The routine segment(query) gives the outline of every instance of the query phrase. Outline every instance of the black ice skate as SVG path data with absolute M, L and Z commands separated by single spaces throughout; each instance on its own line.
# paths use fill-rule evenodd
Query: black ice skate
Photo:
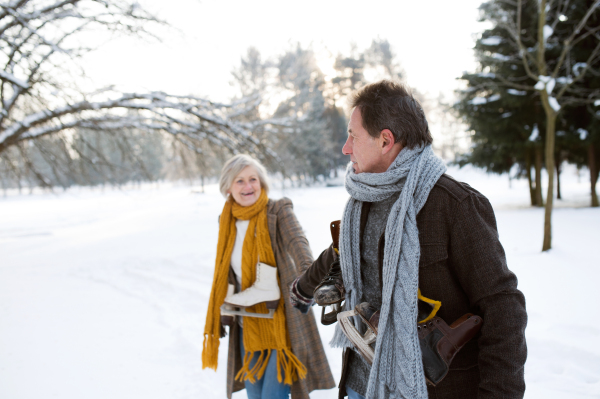
M 341 312 L 343 302 L 345 298 L 345 289 L 343 284 L 341 267 L 339 257 L 339 243 L 340 221 L 335 221 L 330 223 L 330 228 L 333 241 L 333 247 L 337 255 L 337 259 L 333 262 L 327 275 L 315 289 L 313 294 L 313 298 L 317 304 L 323 307 L 321 318 L 321 323 L 325 325 L 334 324 L 337 320 L 337 314 Z M 332 312 L 326 313 L 327 306 L 332 306 Z
M 478 333 L 483 323 L 482 317 L 468 313 L 449 325 L 441 318 L 434 316 L 441 305 L 440 302 L 423 297 L 419 290 L 417 329 L 421 352 L 425 378 L 428 385 L 436 386 L 444 379 L 448 372 L 451 363 L 458 351 Z M 380 310 L 364 301 L 352 310 L 339 313 L 338 318 L 342 331 L 350 341 L 358 353 L 372 366 L 373 362 L 375 345 L 378 334 L 378 326 L 380 315 Z M 364 334 L 360 334 L 353 322 L 353 316 L 359 316 L 359 323 L 366 324 L 366 330 Z
M 316 288 L 313 294 L 313 298 L 317 304 L 323 307 L 321 319 L 321 324 L 328 325 L 335 323 L 337 320 L 337 315 L 341 310 L 343 301 L 345 297 L 345 291 L 342 278 L 342 273 L 339 258 L 333 262 L 329 271 L 325 277 Z M 332 307 L 332 312 L 326 313 L 327 305 Z

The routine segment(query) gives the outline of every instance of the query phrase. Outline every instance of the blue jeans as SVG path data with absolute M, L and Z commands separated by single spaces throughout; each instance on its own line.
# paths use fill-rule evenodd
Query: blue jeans
M 355 391 L 350 388 L 351 387 L 346 386 L 346 389 L 348 396 L 349 399 L 364 399 L 366 398 Z
M 247 393 L 249 399 L 285 399 L 289 398 L 291 386 L 279 382 L 277 376 L 277 351 L 273 350 L 271 353 L 267 366 L 262 378 L 257 380 L 254 384 L 248 381 L 244 381 Z M 242 328 L 239 329 L 241 357 L 243 362 L 245 352 L 243 341 L 243 330 Z M 250 363 L 250 368 L 253 367 L 259 357 L 259 353 L 255 353 Z

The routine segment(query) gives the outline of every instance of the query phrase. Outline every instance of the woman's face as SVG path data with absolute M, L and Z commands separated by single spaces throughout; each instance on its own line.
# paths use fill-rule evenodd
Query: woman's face
M 253 205 L 258 199 L 261 193 L 261 186 L 257 171 L 253 166 L 247 166 L 236 176 L 228 192 L 230 193 L 236 202 L 240 205 L 245 207 Z

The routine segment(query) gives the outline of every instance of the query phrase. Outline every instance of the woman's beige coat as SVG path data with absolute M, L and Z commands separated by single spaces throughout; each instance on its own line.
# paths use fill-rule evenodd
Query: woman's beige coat
M 313 258 L 308 242 L 294 213 L 291 200 L 284 198 L 279 200 L 269 200 L 267 207 L 269 233 L 278 268 L 280 287 L 285 304 L 287 327 L 293 352 L 306 367 L 307 371 L 307 377 L 294 383 L 291 389 L 292 399 L 309 399 L 309 392 L 318 389 L 329 389 L 334 387 L 335 383 L 326 358 L 313 313 L 303 314 L 298 310 L 292 307 L 290 303 L 290 284 L 312 264 Z M 245 388 L 244 383 L 239 381 L 235 381 L 235 376 L 241 367 L 241 358 L 239 342 L 239 327 L 237 323 L 230 329 L 227 377 L 227 397 L 231 399 L 232 393 Z

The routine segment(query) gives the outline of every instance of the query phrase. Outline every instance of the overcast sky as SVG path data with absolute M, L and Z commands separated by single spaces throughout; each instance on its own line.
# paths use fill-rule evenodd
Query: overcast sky
M 299 2 L 267 0 L 254 1 L 206 0 L 140 0 L 141 5 L 159 17 L 168 21 L 174 29 L 157 31 L 164 40 L 160 43 L 127 38 L 113 40 L 87 56 L 84 65 L 89 77 L 97 87 L 113 84 L 124 90 L 159 90 L 179 94 L 195 94 L 219 101 L 227 101 L 235 93 L 230 85 L 232 68 L 238 64 L 249 46 L 256 46 L 265 58 L 279 54 L 296 42 L 313 46 L 321 57 L 347 51 L 353 41 L 361 49 L 367 47 L 375 37 L 388 39 L 404 68 L 409 85 L 434 97 L 440 91 L 448 95 L 457 87 L 456 77 L 475 66 L 473 56 L 474 36 L 484 28 L 477 20 L 480 0 L 431 0 L 359 1 L 306 0 Z

